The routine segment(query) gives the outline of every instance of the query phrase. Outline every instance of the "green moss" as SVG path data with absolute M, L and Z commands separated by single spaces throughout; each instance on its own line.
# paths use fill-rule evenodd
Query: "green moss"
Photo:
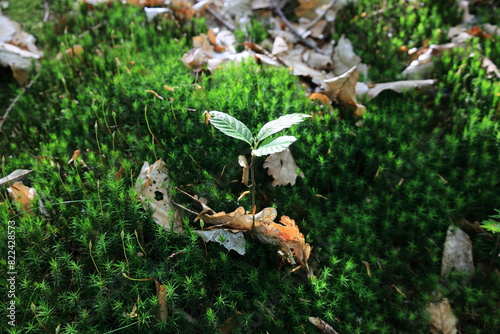
M 179 30 L 168 20 L 148 24 L 139 8 L 116 5 L 91 11 L 82 6 L 79 15 L 67 15 L 64 20 L 46 26 L 41 40 L 46 47 L 40 78 L 18 101 L 4 125 L 1 144 L 3 176 L 20 167 L 35 170 L 24 183 L 35 188 L 47 211 L 41 215 L 36 204 L 32 215 L 19 215 L 2 190 L 1 221 L 16 220 L 17 283 L 16 287 L 17 327 L 6 329 L 11 333 L 40 333 L 44 327 L 53 332 L 60 324 L 62 333 L 213 332 L 228 328 L 235 333 L 315 332 L 307 317 L 319 316 L 343 333 L 427 332 L 428 324 L 425 308 L 438 290 L 448 297 L 459 319 L 462 332 L 493 332 L 498 326 L 499 283 L 492 277 L 485 280 L 480 271 L 465 288 L 461 284 L 463 276 L 454 273 L 446 286 L 439 282 L 442 249 L 448 225 L 462 218 L 481 221 L 494 214 L 499 187 L 498 84 L 484 74 L 479 56 L 463 59 L 458 52 L 444 55 L 436 69 L 440 89 L 433 95 L 398 94 L 387 92 L 370 102 L 361 128 L 352 120 L 340 121 L 309 102 L 287 69 L 266 68 L 253 62 L 223 68 L 212 75 L 193 76 L 179 59 L 190 48 L 190 38 L 206 29 L 199 20 Z M 235 201 L 247 188 L 238 181 L 242 175 L 236 156 L 249 153 L 248 149 L 205 124 L 204 110 L 219 110 L 232 114 L 253 129 L 288 112 L 315 113 L 315 117 L 289 130 L 299 140 L 291 146 L 293 154 L 304 175 L 294 187 L 271 187 L 271 178 L 261 166 L 265 158 L 257 158 L 258 207 L 275 206 L 280 213 L 294 218 L 314 248 L 310 263 L 316 276 L 307 281 L 300 272 L 290 273 L 291 267 L 277 256 L 275 248 L 249 240 L 244 258 L 216 244 L 204 244 L 193 231 L 192 217 L 184 217 L 186 232 L 178 236 L 157 226 L 143 208 L 132 188 L 143 162 L 162 158 L 167 164 L 173 186 L 207 198 L 212 209 L 230 211 L 241 205 L 250 208 L 250 198 Z M 386 25 L 400 30 L 400 36 L 387 42 L 369 33 L 369 43 L 352 40 L 365 61 L 373 65 L 375 79 L 391 78 L 404 67 L 403 57 L 397 55 L 401 40 L 413 39 L 416 45 L 434 33 L 437 26 L 427 25 L 428 19 L 453 25 L 455 12 L 424 4 L 421 19 L 414 22 L 388 13 L 380 17 L 350 22 L 349 13 L 362 8 L 349 8 L 339 18 L 338 34 L 381 29 Z M 484 236 L 474 235 L 474 257 L 479 261 L 489 261 L 494 244 Z M 169 313 L 166 322 L 157 321 L 158 300 L 154 280 L 165 285 Z M 80 58 L 64 55 L 60 62 L 54 56 L 78 43 L 85 49 Z M 479 40 L 486 55 L 499 54 L 495 43 Z M 83 162 L 67 164 L 75 149 L 80 149 Z M 174 200 L 186 206 L 193 205 L 183 194 L 173 193 Z M 2 94 L 12 99 L 18 92 L 12 84 Z M 388 50 L 385 59 L 372 50 Z M 0 239 L 7 240 L 6 229 L 0 229 Z M 161 100 L 146 90 L 153 90 L 166 99 Z M 363 11 L 377 10 L 372 2 Z M 162 86 L 178 87 L 172 93 Z

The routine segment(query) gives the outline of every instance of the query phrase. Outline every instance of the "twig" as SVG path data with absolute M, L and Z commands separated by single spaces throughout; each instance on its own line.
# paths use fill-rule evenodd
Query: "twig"
M 231 24 L 222 18 L 214 9 L 209 6 L 207 6 L 207 10 L 215 19 L 221 23 L 227 28 L 231 31 L 235 31 L 235 27 Z
M 47 1 L 44 1 L 44 11 L 43 22 L 47 22 L 50 16 L 50 10 L 49 5 Z
M 38 78 L 40 74 L 40 72 L 39 71 L 36 75 L 30 82 L 26 87 L 23 87 L 21 93 L 19 93 L 6 110 L 6 111 L 0 120 L 0 129 L 1 131 L 2 127 L 10 112 L 23 94 L 27 91 L 26 90 L 30 88 Z
M 323 12 L 319 15 L 305 27 L 305 32 L 301 35 L 303 36 L 312 28 L 321 20 L 323 19 L 329 10 L 333 8 L 337 1 L 338 0 L 332 0 L 327 6 Z
M 297 36 L 300 40 L 299 42 L 300 42 L 308 47 L 321 54 L 326 55 L 322 50 L 318 48 L 318 47 L 307 40 L 300 34 L 297 32 L 291 23 L 285 16 L 280 7 L 277 5 L 275 0 L 271 0 L 273 7 L 274 11 L 278 14 L 283 22 L 293 34 Z

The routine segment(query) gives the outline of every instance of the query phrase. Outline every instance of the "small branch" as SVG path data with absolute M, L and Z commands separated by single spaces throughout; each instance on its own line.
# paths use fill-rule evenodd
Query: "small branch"
M 47 22 L 50 16 L 50 10 L 49 5 L 47 1 L 44 1 L 44 11 L 43 22 Z
M 281 19 L 285 24 L 291 32 L 299 38 L 301 43 L 317 52 L 321 54 L 326 55 L 324 52 L 315 45 L 310 42 L 304 38 L 303 37 L 302 35 L 297 32 L 291 23 L 285 16 L 278 4 L 277 6 L 276 0 L 271 0 L 273 7 L 274 11 L 279 15 Z
M 207 6 L 207 10 L 215 19 L 221 23 L 227 28 L 231 31 L 235 31 L 235 27 L 233 26 L 218 14 L 214 9 L 209 6 Z
M 39 71 L 36 75 L 30 82 L 26 87 L 23 87 L 21 93 L 19 93 L 6 110 L 6 111 L 0 120 L 0 132 L 2 128 L 2 127 L 4 123 L 8 117 L 10 112 L 13 108 L 20 98 L 26 91 L 28 89 L 35 83 L 38 78 L 40 74 L 40 72 Z
M 336 0 L 332 0 L 327 6 L 323 12 L 319 15 L 305 27 L 305 29 L 306 31 L 302 34 L 303 36 L 320 21 L 324 18 L 328 11 L 332 9 L 336 3 L 338 1 Z

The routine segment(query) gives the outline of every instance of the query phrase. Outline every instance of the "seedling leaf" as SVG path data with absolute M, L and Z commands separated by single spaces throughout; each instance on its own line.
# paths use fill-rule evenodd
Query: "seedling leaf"
M 294 136 L 281 136 L 266 144 L 258 148 L 259 149 L 252 150 L 252 154 L 256 156 L 261 156 L 280 152 L 284 150 L 289 147 L 292 143 L 296 141 L 298 139 Z
M 216 128 L 228 136 L 247 142 L 250 145 L 252 145 L 253 137 L 250 131 L 243 123 L 232 116 L 222 112 L 216 111 L 209 111 L 210 119 L 210 123 Z
M 284 129 L 290 128 L 292 126 L 301 122 L 306 118 L 310 117 L 310 115 L 297 113 L 293 113 L 295 114 L 290 114 L 282 116 L 275 120 L 271 121 L 267 123 L 262 127 L 257 135 L 256 140 L 260 141 Z

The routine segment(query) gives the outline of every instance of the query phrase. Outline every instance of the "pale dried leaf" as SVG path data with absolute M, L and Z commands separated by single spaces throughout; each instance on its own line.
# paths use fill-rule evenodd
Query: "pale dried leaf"
M 321 331 L 321 333 L 326 334 L 337 334 L 339 333 L 335 330 L 334 330 L 332 326 L 322 319 L 317 317 L 311 317 L 310 315 L 309 320 L 309 321 Z
M 446 281 L 453 270 L 466 273 L 466 282 L 474 275 L 475 268 L 474 267 L 472 249 L 472 243 L 470 237 L 458 227 L 451 225 L 448 229 L 445 242 L 441 267 L 441 280 Z
M 427 311 L 430 316 L 432 321 L 430 327 L 431 333 L 436 334 L 457 334 L 457 327 L 458 320 L 454 314 L 448 299 L 444 298 L 441 302 L 432 303 L 432 301 L 427 308 Z
M 487 33 L 494 36 L 496 35 L 500 36 L 500 27 L 497 27 L 499 26 L 487 23 L 485 24 L 483 24 L 483 30 Z
M 18 181 L 20 182 L 16 182 L 7 188 L 8 193 L 11 198 L 18 206 L 21 212 L 28 213 L 32 215 L 33 202 L 36 195 L 36 189 L 25 186 L 22 181 Z
M 242 180 L 241 182 L 246 185 L 248 185 L 249 179 L 249 174 L 250 168 L 247 160 L 245 156 L 241 155 L 238 156 L 238 161 L 239 165 L 243 168 L 242 171 Z
M 283 186 L 288 184 L 295 185 L 296 179 L 299 174 L 302 178 L 305 175 L 301 172 L 298 174 L 299 168 L 296 164 L 294 159 L 291 153 L 290 149 L 285 149 L 284 151 L 277 153 L 272 154 L 267 157 L 263 165 L 264 168 L 268 168 L 268 175 L 272 175 L 274 179 L 272 183 L 273 186 Z
M 396 92 L 401 93 L 405 91 L 416 90 L 420 90 L 427 89 L 433 86 L 438 80 L 432 79 L 427 80 L 415 80 L 399 81 L 376 84 L 373 88 L 372 86 L 367 93 L 367 97 L 370 99 L 373 99 L 383 91 L 386 90 L 391 90 Z
M 213 230 L 194 231 L 206 242 L 216 242 L 224 246 L 226 249 L 235 251 L 241 255 L 245 255 L 245 246 L 246 242 L 244 237 L 243 232 L 239 231 L 234 232 L 226 229 L 217 229 Z
M 172 229 L 176 232 L 182 231 L 182 223 L 177 211 L 174 209 L 169 192 L 169 178 L 167 174 L 166 164 L 160 159 L 150 166 L 149 163 L 145 162 L 137 179 L 134 187 L 142 202 L 143 206 L 147 211 L 150 205 L 153 210 L 152 219 L 159 225 L 168 230 Z
M 343 74 L 334 78 L 324 80 L 324 82 L 327 86 L 328 90 L 324 93 L 331 99 L 340 101 L 344 106 L 350 106 L 356 110 L 355 113 L 358 117 L 362 116 L 366 108 L 362 105 L 357 103 L 356 96 L 356 84 L 358 80 L 358 73 L 356 67 L 352 67 L 350 70 Z
M 498 78 L 500 78 L 500 73 L 497 67 L 489 58 L 483 57 L 482 62 L 482 67 L 486 69 L 487 75 L 488 78 L 491 79 L 496 76 Z
M 342 35 L 337 44 L 334 50 L 335 51 L 333 57 L 334 74 L 338 76 L 345 73 L 354 67 L 367 78 L 367 66 L 361 63 L 361 58 L 354 53 L 352 44 L 350 40 L 343 35 Z
M 426 48 L 422 48 L 418 50 L 410 50 L 409 53 L 411 55 L 416 53 L 418 55 L 417 59 L 413 60 L 407 68 L 402 72 L 402 76 L 409 79 L 418 79 L 423 78 L 430 72 L 431 72 L 434 66 L 433 58 L 440 55 L 444 52 L 452 49 L 457 47 L 459 45 L 456 43 L 448 43 L 444 44 L 434 44 Z
M 308 64 L 310 66 L 315 69 L 322 70 L 327 70 L 332 69 L 333 65 L 333 63 L 332 59 L 328 56 L 319 53 L 312 50 L 307 50 L 307 51 L 303 53 L 302 57 L 304 62 Z
M 158 300 L 158 317 L 160 321 L 166 321 L 168 317 L 167 296 L 166 286 L 160 283 L 159 281 L 155 280 L 156 292 Z
M 274 41 L 271 54 L 272 53 L 273 55 L 277 55 L 284 52 L 288 51 L 288 45 L 285 39 L 280 36 L 277 36 Z
M 7 186 L 11 185 L 16 182 L 19 181 L 25 177 L 32 172 L 33 172 L 33 170 L 21 169 L 17 169 L 11 173 L 7 176 L 0 179 L 0 186 L 2 186 L 7 185 Z
M 311 81 L 318 85 L 322 85 L 325 78 L 325 74 L 320 71 L 316 70 L 312 68 L 308 65 L 300 60 L 300 58 L 295 56 L 296 55 L 288 54 L 286 55 L 281 55 L 280 58 L 283 63 L 292 70 L 292 75 L 299 76 L 310 77 Z

